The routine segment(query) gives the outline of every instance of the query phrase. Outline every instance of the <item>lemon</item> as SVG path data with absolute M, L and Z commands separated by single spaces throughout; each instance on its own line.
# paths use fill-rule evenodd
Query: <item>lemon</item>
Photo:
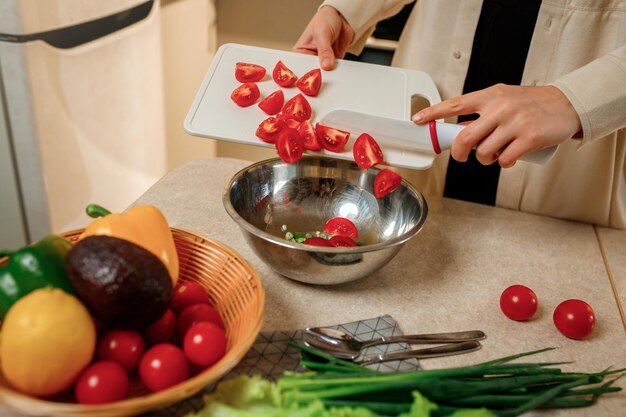
M 96 331 L 94 323 L 88 311 L 77 298 L 55 288 L 44 288 L 32 292 L 16 302 L 8 312 L 3 323 L 0 344 L 1 369 L 7 381 L 14 387 L 27 394 L 35 396 L 47 396 L 59 393 L 69 388 L 80 373 L 92 360 L 96 343 Z

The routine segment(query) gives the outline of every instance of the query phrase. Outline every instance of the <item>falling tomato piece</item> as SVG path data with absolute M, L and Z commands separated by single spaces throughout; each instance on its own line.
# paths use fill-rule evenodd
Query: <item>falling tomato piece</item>
M 304 149 L 302 140 L 296 129 L 286 128 L 279 132 L 275 144 L 276 149 L 279 156 L 284 162 L 291 163 L 298 162 L 302 157 Z
M 266 69 L 259 65 L 250 63 L 238 62 L 235 65 L 235 77 L 238 81 L 242 83 L 257 82 L 262 80 L 266 73 Z
M 247 107 L 255 103 L 260 96 L 260 92 L 258 86 L 253 83 L 244 83 L 237 87 L 231 94 L 231 98 L 235 103 L 241 107 Z
M 298 89 L 308 96 L 317 96 L 321 87 L 322 81 L 322 76 L 321 71 L 318 67 L 308 72 L 304 75 L 297 81 L 297 85 Z
M 328 234 L 335 236 L 342 236 L 352 238 L 358 238 L 358 230 L 355 224 L 350 220 L 346 218 L 342 217 L 336 217 L 327 221 L 324 226 L 323 231 Z
M 400 175 L 389 169 L 384 169 L 379 171 L 375 178 L 374 183 L 374 193 L 377 198 L 381 198 L 390 193 L 394 191 L 400 186 L 402 182 L 402 178 Z
M 266 97 L 258 104 L 259 108 L 269 115 L 274 115 L 280 112 L 283 106 L 284 102 L 284 96 L 283 91 L 279 89 Z
M 356 164 L 361 168 L 366 169 L 383 162 L 384 160 L 382 151 L 378 144 L 373 137 L 366 133 L 362 133 L 355 142 L 353 148 L 353 154 Z
M 293 86 L 297 79 L 296 75 L 287 67 L 285 65 L 282 61 L 278 61 L 273 71 L 273 78 L 276 83 L 282 87 L 289 87 Z
M 270 117 L 261 122 L 256 131 L 256 136 L 265 142 L 274 144 L 276 140 L 278 134 L 282 129 L 286 128 L 284 121 L 280 120 L 275 117 Z
M 322 149 L 322 145 L 316 133 L 310 120 L 306 120 L 301 122 L 297 128 L 297 130 L 301 137 L 303 141 L 303 145 L 305 149 L 314 151 L 318 151 Z
M 345 131 L 322 125 L 317 122 L 315 129 L 317 135 L 324 149 L 333 152 L 341 152 L 347 143 L 349 138 L 350 133 Z

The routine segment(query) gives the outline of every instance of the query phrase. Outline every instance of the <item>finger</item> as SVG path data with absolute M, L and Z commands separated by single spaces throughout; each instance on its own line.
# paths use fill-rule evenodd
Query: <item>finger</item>
M 334 68 L 335 62 L 335 55 L 332 46 L 332 42 L 331 35 L 330 31 L 326 30 L 321 30 L 314 33 L 314 43 L 317 48 L 317 52 L 321 68 L 325 70 L 330 70 Z
M 509 168 L 515 165 L 516 162 L 523 156 L 529 153 L 538 150 L 536 149 L 532 149 L 529 144 L 521 140 L 517 139 L 509 143 L 507 147 L 503 150 L 498 157 L 498 162 L 502 168 Z
M 498 160 L 500 154 L 512 140 L 510 134 L 501 128 L 497 128 L 476 146 L 476 157 L 479 162 L 484 165 L 489 165 Z
M 451 145 L 451 154 L 454 159 L 460 162 L 465 162 L 472 148 L 476 146 L 496 129 L 498 125 L 496 120 L 488 117 L 481 117 L 474 121 L 461 130 Z
M 419 124 L 427 123 L 433 120 L 461 115 L 465 115 L 475 113 L 480 113 L 479 109 L 485 101 L 485 95 L 482 90 L 451 98 L 426 108 L 422 110 L 413 116 L 413 121 Z

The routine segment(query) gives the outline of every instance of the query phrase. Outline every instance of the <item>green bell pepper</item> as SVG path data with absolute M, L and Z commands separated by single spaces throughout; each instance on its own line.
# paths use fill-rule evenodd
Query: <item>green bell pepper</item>
M 22 297 L 37 289 L 49 286 L 59 288 L 71 294 L 73 293 L 65 268 L 65 259 L 72 245 L 67 239 L 55 235 L 51 235 L 44 238 L 35 244 L 12 251 L 0 251 L 0 318 L 2 318 L 13 304 Z M 8 261 L 2 261 L 4 257 L 8 257 Z

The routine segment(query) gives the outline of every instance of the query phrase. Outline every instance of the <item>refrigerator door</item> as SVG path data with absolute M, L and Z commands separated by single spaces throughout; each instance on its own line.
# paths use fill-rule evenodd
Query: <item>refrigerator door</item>
M 101 2 L 88 2 L 76 0 L 3 0 L 0 12 L 1 30 L 16 29 L 12 35 L 4 32 L 4 40 L 0 37 L 0 77 L 5 89 L 10 138 L 13 146 L 29 239 L 36 240 L 51 232 L 56 233 L 86 226 L 90 220 L 83 212 L 88 203 L 98 203 L 114 211 L 122 211 L 166 172 L 166 153 L 160 32 L 159 2 L 120 0 Z

